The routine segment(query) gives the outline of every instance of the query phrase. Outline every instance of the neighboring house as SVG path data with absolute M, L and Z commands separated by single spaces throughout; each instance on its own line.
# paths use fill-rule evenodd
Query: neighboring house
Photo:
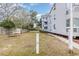
M 49 14 L 45 14 L 47 15 L 43 15 L 41 16 L 42 26 L 42 30 L 45 31 L 49 31 L 48 25 L 49 27 L 49 22 L 48 17 L 49 19 Z
M 50 22 L 48 26 L 47 24 L 48 28 L 47 31 L 53 33 L 67 36 L 68 34 L 68 33 L 70 26 L 70 4 L 66 3 L 54 3 L 49 13 L 50 17 L 46 16 L 48 17 L 44 17 L 46 18 L 49 20 L 46 22 Z M 73 10 L 73 26 L 74 28 L 73 27 L 74 35 L 75 36 L 79 36 L 79 4 L 73 4 L 72 8 Z M 42 24 L 44 24 L 43 20 L 44 22 L 44 20 L 43 18 Z M 42 28 L 44 30 L 45 30 L 43 25 Z M 48 19 L 48 18 L 49 18 L 50 19 Z M 50 30 L 49 31 L 49 29 L 50 29 Z

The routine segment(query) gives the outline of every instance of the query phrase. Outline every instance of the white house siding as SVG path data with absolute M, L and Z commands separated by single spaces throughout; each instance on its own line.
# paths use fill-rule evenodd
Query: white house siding
M 73 14 L 74 26 L 75 27 L 77 28 L 77 33 L 74 33 L 74 34 L 79 36 L 79 4 L 74 4 L 73 7 Z
M 64 3 L 56 3 L 54 7 L 54 3 L 53 6 L 49 14 L 51 16 L 46 16 L 48 17 L 47 20 L 48 24 L 48 28 L 47 31 L 50 32 L 64 35 L 68 35 L 67 28 L 68 28 L 70 27 L 66 27 L 66 23 L 67 19 L 70 19 L 70 4 Z M 74 36 L 79 36 L 79 21 L 78 23 L 79 20 L 74 20 L 76 19 L 74 18 L 79 19 L 79 4 L 75 5 L 77 4 L 74 5 L 73 3 L 73 15 L 74 25 L 75 23 L 74 28 L 77 28 L 77 32 L 74 32 Z M 67 12 L 66 11 L 68 11 L 68 15 Z M 56 27 L 56 29 L 53 28 Z M 54 9 L 55 6 L 55 11 Z M 44 28 L 43 30 L 45 30 Z M 75 9 L 76 9 L 76 10 L 75 11 Z M 54 20 L 54 18 L 55 18 L 55 19 Z M 42 27 L 43 29 L 43 26 Z
M 56 3 L 56 10 L 54 10 L 55 12 L 54 16 L 55 15 L 56 20 L 54 20 L 54 22 L 56 29 L 52 29 L 54 30 L 54 33 L 62 34 L 66 34 L 66 29 L 65 31 L 66 27 L 66 11 L 65 13 L 66 8 L 65 4 L 58 3 L 57 5 Z
M 66 12 L 65 14 L 66 7 L 64 3 L 64 5 L 59 3 L 57 5 L 56 3 L 56 8 L 55 6 L 56 10 L 53 10 L 53 7 L 50 13 L 51 18 L 50 16 L 49 21 L 49 25 L 48 26 L 50 30 L 48 31 L 50 32 L 60 34 L 66 34 L 66 29 L 65 31 L 66 27 L 66 14 L 65 16 Z M 55 27 L 57 29 L 54 29 L 54 25 Z M 55 18 L 55 19 L 54 20 L 54 18 Z

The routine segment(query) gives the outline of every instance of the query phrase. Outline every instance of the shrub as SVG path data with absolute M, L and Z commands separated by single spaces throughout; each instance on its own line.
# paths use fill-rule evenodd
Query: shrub
M 11 29 L 15 27 L 15 25 L 11 20 L 5 19 L 7 20 L 3 20 L 0 24 L 0 26 L 4 28 L 5 30 L 6 28 L 6 34 L 8 34 L 10 36 L 12 32 L 12 30 Z
M 15 27 L 15 24 L 10 20 L 3 20 L 0 25 L 2 27 L 6 29 L 11 29 Z

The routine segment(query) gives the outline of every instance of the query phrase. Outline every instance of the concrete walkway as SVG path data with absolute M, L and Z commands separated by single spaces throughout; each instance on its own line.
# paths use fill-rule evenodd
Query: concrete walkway
M 67 38 L 64 38 L 60 36 L 55 35 L 48 33 L 48 35 L 53 36 L 57 38 L 63 42 L 67 44 L 68 44 L 68 42 Z M 73 47 L 77 49 L 79 49 L 79 44 L 75 42 L 73 42 Z

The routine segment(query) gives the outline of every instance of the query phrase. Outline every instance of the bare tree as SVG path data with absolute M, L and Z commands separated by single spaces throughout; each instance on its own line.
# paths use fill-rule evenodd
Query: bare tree
M 25 10 L 27 9 L 21 8 L 17 10 L 16 9 L 15 13 L 10 17 L 13 18 L 13 22 L 14 20 L 16 24 L 17 21 L 21 23 L 19 23 L 21 29 L 23 25 L 29 25 L 27 24 L 31 23 L 31 17 L 29 11 Z
M 18 9 L 19 9 L 20 4 L 14 3 L 0 3 L 0 16 L 4 18 L 2 19 L 8 18 Z
M 24 8 L 23 7 L 22 5 L 24 4 L 16 3 L 0 3 L 0 18 L 4 20 L 8 19 L 12 21 L 14 21 L 16 29 L 17 28 L 19 27 L 22 28 L 22 26 L 26 26 L 30 24 L 32 19 L 31 18 L 30 12 L 28 11 Z

